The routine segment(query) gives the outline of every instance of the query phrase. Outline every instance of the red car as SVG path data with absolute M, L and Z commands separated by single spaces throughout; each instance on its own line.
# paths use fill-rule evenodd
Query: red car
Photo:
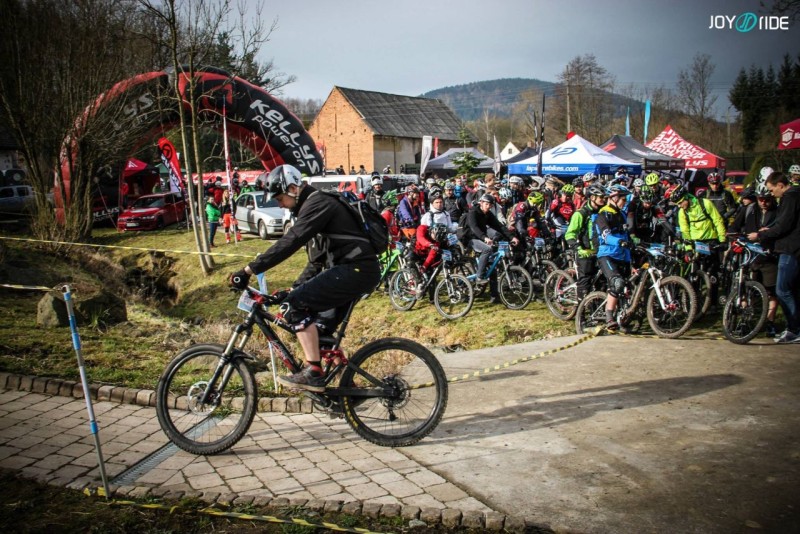
M 186 202 L 180 194 L 171 192 L 139 196 L 134 203 L 120 214 L 117 224 L 119 230 L 146 230 L 159 229 L 171 224 L 184 220 L 186 216 Z
M 725 173 L 726 183 L 726 187 L 737 195 L 741 195 L 741 193 L 744 188 L 744 181 L 748 175 L 748 171 L 728 171 Z

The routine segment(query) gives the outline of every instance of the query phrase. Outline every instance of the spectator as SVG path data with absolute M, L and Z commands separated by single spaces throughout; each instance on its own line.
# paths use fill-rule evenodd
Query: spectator
M 211 248 L 215 247 L 214 240 L 217 228 L 218 228 L 219 222 L 221 215 L 219 204 L 215 201 L 213 197 L 209 197 L 206 204 L 206 214 L 209 225 L 209 244 Z
M 800 273 L 800 225 L 800 187 L 791 185 L 788 178 L 781 172 L 772 172 L 766 180 L 765 187 L 775 198 L 780 200 L 776 217 L 772 227 L 764 227 L 747 235 L 750 240 L 775 239 L 774 252 L 779 254 L 776 293 L 787 322 L 785 331 L 775 339 L 776 343 L 800 343 L 800 316 L 798 310 L 798 302 L 794 294 L 797 288 L 798 273 Z

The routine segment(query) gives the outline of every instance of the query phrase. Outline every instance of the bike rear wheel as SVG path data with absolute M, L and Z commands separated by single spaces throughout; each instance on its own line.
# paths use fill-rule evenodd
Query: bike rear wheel
M 190 347 L 179 354 L 168 364 L 158 384 L 156 395 L 156 411 L 159 423 L 167 436 L 176 446 L 190 453 L 202 455 L 212 455 L 227 450 L 240 440 L 249 428 L 255 415 L 257 404 L 257 390 L 254 376 L 241 354 L 227 362 L 221 376 L 214 385 L 209 385 L 215 370 L 222 360 L 224 346 L 215 344 L 203 344 Z M 208 389 L 206 402 L 201 404 L 201 399 Z M 227 382 L 222 387 L 223 377 L 229 374 Z
M 665 301 L 666 306 L 662 307 L 655 289 L 650 291 L 647 301 L 647 314 L 649 325 L 659 337 L 668 338 L 676 338 L 684 334 L 690 327 L 697 313 L 697 296 L 691 284 L 686 280 L 677 276 L 668 276 L 660 280 L 660 288 L 661 294 Z
M 548 308 L 555 317 L 563 321 L 568 321 L 574 317 L 579 303 L 577 296 L 577 287 L 574 279 L 568 272 L 561 270 L 556 270 L 546 278 L 544 286 L 544 297 Z
M 768 293 L 761 283 L 754 281 L 746 281 L 742 289 L 742 293 L 739 297 L 735 287 L 729 295 L 723 313 L 723 335 L 731 342 L 737 344 L 746 344 L 760 332 L 767 318 L 768 306 Z
M 447 319 L 456 319 L 464 316 L 471 310 L 474 300 L 474 296 L 471 283 L 463 276 L 456 274 L 450 274 L 438 283 L 435 289 L 434 300 L 434 304 L 438 312 Z
M 498 289 L 500 300 L 508 309 L 519 310 L 524 308 L 531 300 L 533 296 L 533 283 L 530 274 L 520 266 L 514 265 L 509 267 L 506 271 L 498 276 Z
M 409 268 L 404 268 L 399 270 L 391 277 L 389 285 L 389 295 L 391 304 L 397 311 L 409 311 L 415 304 L 420 295 L 417 294 L 417 288 L 421 282 L 415 272 Z
M 387 395 L 378 397 L 362 397 L 348 396 L 342 397 L 342 405 L 346 420 L 357 434 L 368 441 L 383 446 L 395 447 L 412 445 L 431 433 L 439 423 L 444 413 L 448 398 L 448 384 L 444 371 L 435 356 L 423 346 L 410 340 L 398 338 L 387 338 L 374 341 L 356 352 L 343 372 L 340 382 L 341 388 L 353 388 L 382 389 Z
M 577 334 L 583 334 L 594 328 L 601 326 L 605 326 L 606 322 L 605 304 L 608 297 L 607 293 L 600 291 L 596 291 L 588 294 L 580 303 L 577 307 L 575 318 L 575 323 Z

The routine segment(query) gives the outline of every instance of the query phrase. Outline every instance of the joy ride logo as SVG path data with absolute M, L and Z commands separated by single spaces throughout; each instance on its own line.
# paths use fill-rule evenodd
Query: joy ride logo
M 741 33 L 746 33 L 755 30 L 770 30 L 785 31 L 789 30 L 789 16 L 776 16 L 770 15 L 759 16 L 752 12 L 746 12 L 736 15 L 711 15 L 708 29 L 721 30 L 735 30 Z

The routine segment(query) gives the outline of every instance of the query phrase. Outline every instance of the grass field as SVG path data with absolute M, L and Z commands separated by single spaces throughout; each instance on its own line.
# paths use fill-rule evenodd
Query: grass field
M 0 267 L 0 283 L 54 287 L 67 281 L 74 289 L 76 298 L 103 286 L 127 295 L 128 322 L 106 327 L 94 320 L 79 329 L 91 382 L 153 389 L 166 362 L 180 350 L 194 342 L 223 342 L 242 313 L 236 310 L 237 295 L 227 290 L 226 277 L 273 243 L 247 235 L 241 244 L 217 245 L 214 273 L 203 275 L 197 255 L 178 252 L 195 250 L 192 234 L 172 227 L 158 232 L 118 233 L 112 229 L 95 229 L 93 244 L 169 251 L 165 252 L 75 246 L 61 249 L 57 254 L 37 243 L 2 240 L 6 255 Z M 412 338 L 429 347 L 484 348 L 574 333 L 573 325 L 555 320 L 540 300 L 530 303 L 525 310 L 511 311 L 500 305 L 489 305 L 488 296 L 480 297 L 468 315 L 456 321 L 444 320 L 427 299 L 420 302 L 409 312 L 396 312 L 385 294 L 377 292 L 358 304 L 342 347 L 350 353 L 371 340 L 389 336 Z M 69 328 L 47 328 L 36 325 L 37 304 L 43 292 L 0 288 L 0 367 L 2 371 L 70 379 L 79 378 Z M 305 253 L 301 250 L 279 267 L 267 273 L 270 291 L 288 287 L 305 265 Z M 155 299 L 142 297 L 155 282 L 171 290 L 170 298 Z M 250 353 L 267 356 L 263 341 L 256 336 L 247 347 Z M 225 242 L 218 234 L 216 243 Z

